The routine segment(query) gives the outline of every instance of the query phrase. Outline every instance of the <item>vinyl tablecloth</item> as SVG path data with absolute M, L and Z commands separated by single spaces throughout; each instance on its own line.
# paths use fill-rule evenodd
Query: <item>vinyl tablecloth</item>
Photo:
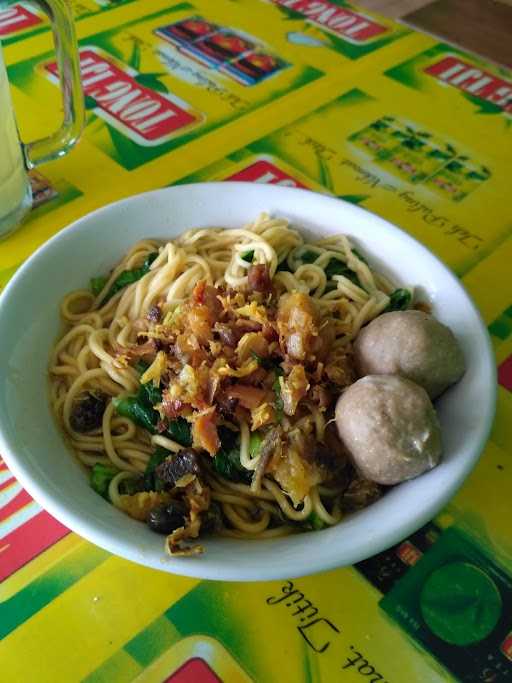
M 38 506 L 16 482 L 0 459 L 0 678 L 1 682 L 170 682 L 174 683 L 253 682 L 435 683 L 439 681 L 512 682 L 512 459 L 512 325 L 510 172 L 512 159 L 512 72 L 340 0 L 160 0 L 144 1 L 74 0 L 87 111 L 84 135 L 72 153 L 32 174 L 34 208 L 22 228 L 0 244 L 0 285 L 4 285 L 27 256 L 65 225 L 96 208 L 131 194 L 178 183 L 231 179 L 304 187 L 342 198 L 391 220 L 423 242 L 453 269 L 478 304 L 493 340 L 499 379 L 497 418 L 483 457 L 458 494 L 431 523 L 395 547 L 353 567 L 296 580 L 246 584 L 200 581 L 153 571 L 112 556 L 70 532 Z M 0 11 L 0 34 L 21 135 L 27 140 L 55 129 L 61 104 L 48 21 L 32 5 L 22 2 Z

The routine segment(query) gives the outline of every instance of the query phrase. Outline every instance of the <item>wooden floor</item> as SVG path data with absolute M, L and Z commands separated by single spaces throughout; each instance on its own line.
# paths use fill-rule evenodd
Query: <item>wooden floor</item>
M 512 0 L 354 0 L 354 4 L 401 21 L 419 29 L 488 58 L 497 63 L 512 67 Z

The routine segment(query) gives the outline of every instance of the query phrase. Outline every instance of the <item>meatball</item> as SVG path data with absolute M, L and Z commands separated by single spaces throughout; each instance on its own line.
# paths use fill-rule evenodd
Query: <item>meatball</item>
M 365 478 L 380 484 L 391 485 L 415 477 L 439 464 L 442 449 L 440 428 L 436 413 L 425 390 L 410 380 L 395 375 L 369 375 L 352 384 L 339 398 L 336 407 L 336 423 L 339 435 L 361 475 Z
M 359 333 L 354 346 L 356 362 L 360 375 L 375 374 L 397 374 L 415 382 L 424 388 L 433 400 L 451 385 L 461 378 L 465 370 L 464 358 L 458 342 L 451 330 L 431 316 L 421 311 L 409 310 L 386 313 L 373 320 Z

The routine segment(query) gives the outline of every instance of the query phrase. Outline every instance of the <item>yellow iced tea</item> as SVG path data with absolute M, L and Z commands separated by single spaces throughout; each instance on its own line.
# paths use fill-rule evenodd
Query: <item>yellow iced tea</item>
M 19 140 L 11 102 L 8 80 L 0 48 L 0 237 L 11 231 L 30 207 L 30 189 L 25 170 L 22 152 Z

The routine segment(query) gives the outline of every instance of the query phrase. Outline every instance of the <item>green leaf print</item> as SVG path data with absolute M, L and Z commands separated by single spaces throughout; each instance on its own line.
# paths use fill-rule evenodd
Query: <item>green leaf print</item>
M 330 191 L 334 193 L 334 188 L 332 180 L 332 176 L 327 163 L 319 156 L 317 156 L 318 163 L 319 169 L 319 180 L 320 184 Z
M 353 204 L 359 205 L 360 204 L 370 197 L 370 195 L 338 195 L 338 198 Z
M 499 106 L 494 103 L 486 101 L 467 92 L 463 92 L 462 95 L 470 102 L 475 105 L 478 109 L 476 113 L 484 115 L 490 115 L 503 114 L 503 109 Z
M 96 100 L 92 97 L 88 95 L 85 95 L 84 98 L 85 109 L 87 110 L 91 110 L 95 108 L 96 108 L 97 104 Z
M 155 91 L 159 92 L 163 92 L 167 93 L 168 89 L 164 83 L 159 78 L 168 74 L 161 72 L 156 72 L 154 73 L 140 73 L 134 76 L 134 80 L 141 85 Z
M 132 51 L 127 63 L 130 66 L 138 71 L 140 67 L 140 56 L 141 52 L 140 48 L 140 44 L 138 40 L 134 39 L 133 44 Z

